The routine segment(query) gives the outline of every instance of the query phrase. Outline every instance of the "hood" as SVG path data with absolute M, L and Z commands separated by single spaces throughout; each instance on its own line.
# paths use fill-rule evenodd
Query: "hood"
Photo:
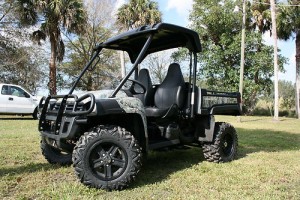
M 97 90 L 95 91 L 89 91 L 77 93 L 75 94 L 79 97 L 82 96 L 87 93 L 92 93 L 95 97 L 95 99 L 102 99 L 109 98 L 111 94 L 112 94 L 114 90 Z M 127 97 L 126 93 L 122 91 L 119 91 L 116 96 L 116 98 L 118 98 Z

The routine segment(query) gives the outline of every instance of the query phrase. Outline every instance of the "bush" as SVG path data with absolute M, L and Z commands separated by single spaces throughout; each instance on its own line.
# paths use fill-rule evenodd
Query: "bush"
M 272 114 L 269 109 L 255 107 L 255 108 L 251 113 L 251 115 L 256 116 L 272 116 Z
M 290 117 L 295 118 L 296 116 L 296 111 L 294 110 L 280 110 L 279 112 L 279 116 L 288 117 Z
M 251 111 L 250 115 L 259 116 L 273 116 L 274 112 L 273 106 L 272 102 L 269 102 L 265 100 L 259 100 L 256 105 L 252 112 Z M 279 109 L 279 116 L 284 117 L 296 117 L 296 111 L 293 109 L 289 109 L 281 107 Z

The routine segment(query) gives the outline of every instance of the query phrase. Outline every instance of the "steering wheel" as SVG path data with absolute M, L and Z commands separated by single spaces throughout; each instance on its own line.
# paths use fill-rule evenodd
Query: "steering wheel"
M 130 88 L 129 87 L 129 91 L 133 94 L 144 94 L 146 91 L 146 87 L 140 82 L 136 80 L 132 79 L 128 79 L 128 81 L 132 82 L 132 84 Z M 135 88 L 135 84 L 140 87 L 136 88 Z

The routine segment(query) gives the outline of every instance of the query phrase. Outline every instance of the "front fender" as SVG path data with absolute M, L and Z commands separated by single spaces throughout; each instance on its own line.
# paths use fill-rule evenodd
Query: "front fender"
M 141 118 L 143 122 L 144 131 L 145 135 L 146 143 L 146 152 L 148 149 L 148 136 L 147 125 L 147 121 L 144 106 L 140 99 L 133 97 L 125 97 L 121 98 L 117 98 L 116 100 L 119 105 L 126 113 L 130 113 L 132 114 L 134 113 L 140 115 Z

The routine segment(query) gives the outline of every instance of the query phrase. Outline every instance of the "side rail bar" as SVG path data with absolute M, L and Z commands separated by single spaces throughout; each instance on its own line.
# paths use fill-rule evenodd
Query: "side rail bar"
M 231 105 L 235 105 L 240 106 L 241 102 L 241 97 L 239 92 L 224 92 L 214 91 L 202 89 L 201 92 L 202 96 L 201 97 L 201 108 L 208 109 L 206 108 L 211 108 L 215 106 Z
M 203 90 L 202 93 L 203 96 L 210 96 L 221 97 L 225 97 L 240 98 L 240 93 L 238 92 L 223 92 L 208 90 Z

